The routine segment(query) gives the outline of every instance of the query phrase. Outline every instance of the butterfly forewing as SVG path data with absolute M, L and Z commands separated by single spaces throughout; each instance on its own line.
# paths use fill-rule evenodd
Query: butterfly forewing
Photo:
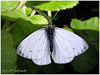
M 41 59 L 43 55 L 46 48 L 48 48 L 48 46 L 46 46 L 47 40 L 46 31 L 45 33 L 45 28 L 43 28 L 41 29 L 36 31 L 31 34 L 22 41 L 19 45 L 17 49 L 17 53 L 23 57 L 30 59 Z

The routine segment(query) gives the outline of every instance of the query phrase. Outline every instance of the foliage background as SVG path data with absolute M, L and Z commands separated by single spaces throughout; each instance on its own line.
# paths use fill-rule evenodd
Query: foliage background
M 66 2 L 60 1 L 60 3 L 53 1 L 55 2 L 50 2 L 46 1 L 42 2 L 31 2 L 31 1 L 24 3 L 26 4 L 21 7 L 18 7 L 19 3 L 19 1 L 1 1 L 1 43 L 1 73 L 6 74 L 11 74 L 15 73 L 19 74 L 19 73 L 26 73 L 24 74 L 31 73 L 29 74 L 36 73 L 53 73 L 58 74 L 56 73 L 71 74 L 83 73 L 94 74 L 98 74 L 99 72 L 99 30 L 99 2 L 97 1 L 74 1 L 64 1 Z M 16 52 L 16 49 L 18 45 L 23 39 L 36 30 L 46 26 L 48 24 L 48 20 L 50 19 L 46 14 L 47 12 L 45 11 L 53 11 L 52 14 L 53 17 L 57 10 L 58 11 L 59 11 L 55 18 L 53 20 L 53 25 L 57 26 L 58 27 L 64 28 L 77 34 L 83 38 L 87 41 L 89 45 L 89 49 L 84 53 L 76 57 L 75 58 L 72 62 L 64 65 L 59 65 L 52 62 L 50 65 L 44 66 L 39 66 L 35 65 L 32 61 L 19 56 Z M 31 16 L 32 10 L 39 10 L 35 14 Z M 21 71 L 17 72 L 17 70 L 23 70 L 22 72 Z M 23 72 L 25 69 L 27 71 Z

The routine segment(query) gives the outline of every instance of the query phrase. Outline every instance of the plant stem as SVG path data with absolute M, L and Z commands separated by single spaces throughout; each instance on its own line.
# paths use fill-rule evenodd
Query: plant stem
M 3 30 L 5 30 L 10 21 L 8 20 L 7 20 L 2 29 Z
M 49 23 L 51 19 L 51 18 L 45 14 L 45 13 L 40 10 L 36 9 L 37 12 L 45 17 L 48 21 Z
M 15 27 L 13 26 L 17 23 L 16 22 L 14 23 L 7 28 L 4 30 L 8 32 L 10 31 Z
M 33 10 L 30 15 L 29 17 L 31 18 L 36 12 L 36 10 Z
M 51 11 L 48 11 L 48 15 L 51 19 L 52 17 Z
M 12 25 L 6 29 L 4 30 L 8 32 L 11 31 L 14 27 L 14 25 Z
M 15 9 L 19 9 L 23 7 L 22 6 L 27 2 L 25 1 L 20 1 L 20 2 L 17 8 Z
M 52 15 L 51 11 L 48 11 L 48 15 L 50 18 L 49 25 L 52 25 Z

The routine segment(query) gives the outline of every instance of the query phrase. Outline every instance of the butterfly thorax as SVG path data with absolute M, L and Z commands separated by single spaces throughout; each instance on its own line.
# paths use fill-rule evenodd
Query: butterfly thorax
M 53 51 L 53 44 L 54 32 L 54 27 L 50 26 L 46 27 L 48 28 L 45 28 L 47 35 L 47 36 L 49 43 L 50 52 L 52 53 Z

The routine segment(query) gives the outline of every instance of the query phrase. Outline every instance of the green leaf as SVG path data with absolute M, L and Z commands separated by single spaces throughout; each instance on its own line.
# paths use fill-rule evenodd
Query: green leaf
M 74 30 L 75 29 L 81 30 L 83 27 L 82 21 L 76 19 L 72 19 L 71 26 Z
M 32 12 L 32 9 L 27 7 L 26 7 L 25 11 L 27 16 L 31 14 L 30 13 Z
M 61 64 L 59 64 L 51 63 L 51 64 L 43 66 L 43 69 L 44 73 L 49 73 L 50 74 L 54 73 L 58 73 L 62 70 L 64 69 L 65 65 Z
M 14 10 L 16 11 L 11 11 L 6 13 L 2 13 L 2 17 L 4 17 L 13 21 L 19 20 L 20 21 L 21 20 L 22 22 L 22 20 L 31 22 L 36 25 L 36 24 L 39 25 L 43 25 L 41 24 L 45 25 L 49 24 L 48 23 L 46 19 L 47 18 L 42 17 L 44 16 L 39 15 L 35 15 L 31 18 L 27 17 L 23 12 L 19 10 Z M 17 16 L 16 17 L 16 15 L 17 15 Z
M 54 63 L 51 63 L 51 64 L 44 66 L 43 65 L 43 70 L 41 70 L 45 73 L 50 73 L 48 74 L 57 73 L 57 68 Z
M 4 74 L 13 74 L 17 71 L 15 71 L 17 66 L 16 65 L 17 55 L 15 50 L 12 46 L 13 43 L 11 42 L 13 42 L 11 34 L 7 33 L 9 32 L 2 31 L 1 34 L 1 73 Z
M 99 18 L 98 17 L 94 17 L 92 18 L 88 19 L 90 20 L 83 21 L 84 28 L 82 29 L 86 29 L 86 31 L 88 34 L 87 40 L 89 41 L 98 42 L 99 40 Z M 89 32 L 89 30 L 90 30 L 90 31 Z M 94 36 L 95 36 L 95 37 L 94 38 Z
M 83 25 L 82 21 L 76 19 L 72 19 L 71 26 L 71 27 L 75 33 L 83 37 L 82 28 L 83 30 Z
M 94 17 L 87 20 L 83 21 L 81 21 L 76 19 L 72 19 L 71 26 L 74 31 L 75 32 L 77 32 L 75 33 L 81 36 L 87 40 L 89 42 L 93 43 L 93 44 L 99 41 L 99 18 L 98 17 Z
M 94 45 L 98 53 L 99 53 L 99 42 L 95 42 L 97 43 L 94 43 Z
M 5 13 L 2 13 L 2 17 L 4 17 L 13 21 L 16 21 L 18 23 L 25 34 L 28 35 L 34 31 L 42 27 L 47 25 L 47 21 L 43 16 L 39 15 L 35 15 L 31 18 L 27 17 L 22 11 L 18 10 L 14 11 Z M 16 17 L 16 15 L 17 15 L 17 16 Z
M 36 8 L 41 9 L 39 10 L 51 11 L 55 11 L 64 10 L 70 8 L 72 8 L 78 4 L 78 1 L 28 1 L 27 3 L 26 1 L 26 6 L 33 8 L 33 7 Z
M 33 23 L 34 24 L 45 25 L 45 27 L 48 23 L 47 19 L 45 18 L 43 17 L 45 16 L 38 15 L 34 15 L 31 19 Z
M 89 45 L 89 49 L 84 53 L 76 57 L 75 58 L 72 62 L 71 65 L 73 66 L 74 70 L 80 73 L 87 73 L 95 68 L 98 62 L 98 56 L 94 46 L 93 45 Z
M 100 10 L 98 9 L 100 8 L 96 7 L 92 9 L 91 8 L 91 12 L 98 12 Z
M 84 21 L 81 21 L 76 19 L 72 19 L 71 26 L 73 29 L 76 29 L 81 31 L 81 30 L 85 30 L 88 33 L 88 35 L 92 36 L 91 35 L 95 35 L 94 33 L 94 31 L 99 31 L 99 18 L 98 17 L 94 17 Z M 91 30 L 90 32 L 88 30 Z M 96 34 L 97 36 L 98 34 Z M 87 31 L 86 30 L 87 30 Z
M 35 65 L 32 60 L 24 58 L 18 55 L 17 66 L 17 68 L 23 70 L 27 70 L 24 72 L 17 72 L 17 74 L 24 74 L 22 73 L 27 74 L 35 74 L 39 72 L 37 71 L 39 71 L 41 66 Z
M 34 15 L 33 18 L 29 19 L 28 21 L 26 20 L 20 19 L 19 22 L 18 22 L 21 28 L 26 35 L 28 35 L 34 31 L 35 31 L 45 26 L 47 26 L 47 20 L 43 18 L 45 17 L 38 15 Z
M 14 41 L 13 44 L 14 48 L 17 48 L 18 44 L 26 37 L 26 35 L 21 28 L 17 22 L 15 25 L 14 23 L 14 27 L 12 31 L 11 30 L 12 37 Z
M 84 27 L 83 29 L 89 29 L 99 31 L 99 18 L 98 17 L 95 17 L 91 18 L 87 20 L 83 21 Z
M 29 16 L 31 14 L 32 10 L 33 9 L 26 7 L 24 4 L 23 6 L 20 10 L 26 15 Z
M 20 1 L 1 1 L 1 12 L 7 12 L 13 10 L 18 6 L 19 2 Z
M 72 32 L 74 31 L 70 28 L 66 27 L 63 28 L 71 32 Z
M 16 10 L 14 11 L 10 11 L 5 13 L 1 13 L 2 17 L 6 17 L 5 18 L 10 20 L 15 21 L 19 19 L 23 19 L 27 20 L 28 19 L 26 15 L 20 10 Z

